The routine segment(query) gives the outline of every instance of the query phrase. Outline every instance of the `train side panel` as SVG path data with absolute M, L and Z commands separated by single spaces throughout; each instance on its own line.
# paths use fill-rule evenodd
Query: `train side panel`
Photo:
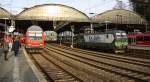
M 145 45 L 150 46 L 150 33 L 139 33 L 135 34 L 131 33 L 132 34 L 128 34 L 128 40 L 129 44 L 132 44 L 130 45 L 134 44 L 141 45 Z
M 111 34 L 98 34 L 94 35 L 84 35 L 84 38 L 86 46 L 87 47 L 97 48 L 105 50 L 113 50 L 114 48 L 114 43 L 113 45 L 114 41 L 113 43 L 114 39 L 114 36 Z

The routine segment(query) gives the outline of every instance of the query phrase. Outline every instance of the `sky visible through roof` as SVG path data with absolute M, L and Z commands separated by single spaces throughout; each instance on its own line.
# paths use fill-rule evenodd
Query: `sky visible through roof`
M 5 9 L 15 15 L 19 13 L 23 10 L 25 9 L 23 8 L 28 8 L 32 7 L 36 5 L 47 4 L 61 4 L 73 7 L 73 8 L 77 9 L 82 12 L 88 15 L 88 16 L 92 16 L 96 14 L 102 13 L 103 12 L 114 8 L 117 4 L 117 0 L 0 0 L 0 7 L 1 7 Z M 120 0 L 123 1 L 124 5 L 125 5 L 125 9 L 129 9 L 130 11 L 131 7 L 129 1 L 130 0 Z M 92 13 L 94 14 L 89 14 Z

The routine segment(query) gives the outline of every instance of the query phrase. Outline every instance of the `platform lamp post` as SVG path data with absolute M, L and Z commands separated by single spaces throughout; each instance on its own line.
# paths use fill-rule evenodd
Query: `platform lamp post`
M 91 34 L 93 31 L 93 22 L 94 21 L 90 20 L 90 28 Z M 97 13 L 88 13 L 92 16 L 96 14 Z
M 107 32 L 108 28 L 108 23 L 110 23 L 110 21 L 104 21 L 105 23 L 106 28 L 105 28 Z
M 137 40 L 136 36 L 134 36 L 133 41 L 133 45 L 136 45 L 136 38 Z M 138 33 L 137 32 L 141 31 L 137 29 L 134 29 L 134 35 Z
M 145 32 L 149 31 L 148 30 L 148 22 L 146 20 L 145 25 Z
M 5 33 L 7 33 L 7 18 L 4 18 L 5 21 L 4 26 Z
M 64 34 L 62 32 L 60 35 L 60 47 L 62 44 L 62 38 Z
M 74 30 L 74 25 L 72 25 L 71 28 L 72 33 L 71 34 L 72 39 L 71 44 L 71 48 L 73 48 L 74 47 L 73 42 L 74 44 L 73 38 L 74 40 L 74 34 L 73 36 Z

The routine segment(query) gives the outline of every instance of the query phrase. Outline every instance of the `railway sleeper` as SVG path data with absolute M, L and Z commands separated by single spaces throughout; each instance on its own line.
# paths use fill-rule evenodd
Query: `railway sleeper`
M 58 80 L 63 79 L 69 80 L 67 79 L 73 78 L 73 77 L 64 72 L 60 73 L 61 72 L 58 73 L 54 72 L 52 73 L 48 73 L 49 76 L 56 80 L 60 79 Z
M 72 82 L 76 80 L 73 78 L 72 79 L 68 79 L 68 80 L 65 79 L 55 80 L 55 82 Z M 79 82 L 78 80 L 77 82 Z
M 66 78 L 64 79 L 72 78 L 72 76 L 68 76 L 70 75 L 66 76 L 60 75 L 62 76 L 58 75 L 51 75 L 55 78 Z
M 145 77 L 147 76 L 139 75 L 138 75 L 133 76 L 141 79 L 141 80 L 147 80 L 145 81 L 150 80 L 150 77 L 148 75 L 146 79 Z M 144 78 L 145 79 L 143 79 L 143 78 Z
M 143 80 L 148 80 L 150 82 L 150 76 L 145 76 L 147 77 L 142 77 Z
M 67 74 L 58 74 L 55 76 L 61 77 L 65 77 L 63 76 L 68 77 L 73 77 Z
M 62 73 L 62 70 L 61 70 L 57 68 L 51 68 L 53 67 L 49 68 L 48 72 L 60 72 L 61 71 Z
M 63 73 L 51 72 L 47 72 L 55 75 L 69 75 L 67 73 Z

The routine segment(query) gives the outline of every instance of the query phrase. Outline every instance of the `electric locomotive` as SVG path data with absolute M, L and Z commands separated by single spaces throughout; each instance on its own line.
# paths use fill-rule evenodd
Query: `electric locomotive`
M 25 45 L 28 52 L 40 52 L 44 47 L 44 34 L 42 28 L 38 26 L 34 25 L 30 26 L 27 30 L 26 35 L 26 39 L 25 44 L 27 45 Z
M 112 30 L 108 31 L 99 33 L 93 33 L 81 34 L 77 35 L 74 42 L 75 46 L 85 48 L 91 48 L 103 50 L 107 51 L 111 51 L 110 50 L 116 53 L 124 53 L 126 48 L 127 48 L 128 44 L 128 41 L 127 36 L 125 31 L 117 30 Z

